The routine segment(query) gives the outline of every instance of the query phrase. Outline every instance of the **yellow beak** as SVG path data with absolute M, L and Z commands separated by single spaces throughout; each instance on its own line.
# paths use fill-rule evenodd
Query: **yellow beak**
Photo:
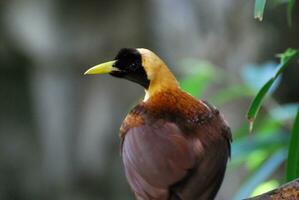
M 84 75 L 91 74 L 105 74 L 109 73 L 113 71 L 120 71 L 117 68 L 113 67 L 113 64 L 117 61 L 113 60 L 115 61 L 111 61 L 97 65 L 87 70 L 84 74 Z

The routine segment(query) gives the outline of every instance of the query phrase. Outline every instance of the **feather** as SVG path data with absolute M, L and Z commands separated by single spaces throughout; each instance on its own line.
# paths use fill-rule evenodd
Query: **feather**
M 201 101 L 197 101 L 185 93 L 180 93 L 176 92 L 170 97 L 165 97 L 173 101 L 177 101 L 176 105 L 169 103 L 163 105 L 164 96 L 159 96 L 159 104 L 155 103 L 157 99 L 153 99 L 145 103 L 141 103 L 132 110 L 125 120 L 121 128 L 122 148 L 122 156 L 127 179 L 137 198 L 141 200 L 157 200 L 180 199 L 184 200 L 207 199 L 213 199 L 215 196 L 222 182 L 226 166 L 227 160 L 230 154 L 230 130 L 220 115 L 217 109 Z M 179 104 L 183 102 L 185 106 Z M 159 110 L 156 106 L 160 106 Z

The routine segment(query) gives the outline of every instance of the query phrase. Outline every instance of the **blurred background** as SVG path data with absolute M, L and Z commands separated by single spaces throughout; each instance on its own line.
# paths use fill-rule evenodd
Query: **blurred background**
M 287 143 L 289 136 L 290 124 L 294 116 L 299 98 L 298 67 L 289 67 L 276 85 L 275 92 L 267 101 L 260 116 L 253 135 L 248 135 L 248 123 L 245 116 L 250 101 L 262 85 L 273 73 L 278 61 L 275 55 L 283 51 L 288 47 L 299 48 L 299 4 L 295 4 L 292 28 L 288 27 L 286 20 L 286 4 L 276 1 L 267 5 L 263 23 L 253 19 L 254 1 L 219 0 L 215 1 L 193 0 L 128 0 L 92 1 L 74 0 L 0 0 L 0 182 L 0 200 L 45 200 L 49 199 L 66 200 L 128 200 L 133 198 L 125 178 L 120 156 L 118 132 L 121 122 L 127 113 L 144 95 L 143 89 L 134 83 L 105 76 L 83 76 L 84 71 L 93 65 L 113 59 L 120 48 L 127 47 L 144 47 L 152 50 L 162 57 L 179 79 L 184 89 L 196 96 L 214 103 L 221 111 L 232 128 L 234 140 L 232 156 L 221 190 L 217 196 L 217 200 L 239 199 L 263 192 L 279 185 L 283 182 Z

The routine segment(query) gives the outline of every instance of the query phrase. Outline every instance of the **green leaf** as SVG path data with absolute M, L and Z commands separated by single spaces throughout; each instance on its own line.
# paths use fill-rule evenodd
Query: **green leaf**
M 251 176 L 241 187 L 239 191 L 233 198 L 233 200 L 238 200 L 243 199 L 249 196 L 253 192 L 257 185 L 258 185 L 263 182 L 282 164 L 286 157 L 286 153 L 287 153 L 285 149 L 280 149 L 282 150 L 279 150 L 274 154 L 252 175 Z
M 287 168 L 286 172 L 286 176 L 287 182 L 299 177 L 299 110 L 298 108 L 297 114 L 293 127 L 290 141 L 288 153 Z
M 288 24 L 291 28 L 292 24 L 292 15 L 295 3 L 295 0 L 288 0 L 287 13 L 287 18 Z
M 265 96 L 269 90 L 275 80 L 276 79 L 272 78 L 270 80 L 266 82 L 266 83 L 260 90 L 253 100 L 249 108 L 249 110 L 247 114 L 247 118 L 248 118 L 250 124 L 249 126 L 250 132 L 252 131 L 253 127 L 254 120 L 255 120 L 261 106 L 261 104 Z
M 299 51 L 291 48 L 288 48 L 285 52 L 277 55 L 280 59 L 280 64 L 278 68 L 278 70 L 275 75 L 275 78 L 277 78 L 286 67 L 295 59 L 299 57 Z
M 280 63 L 277 71 L 273 77 L 269 79 L 259 91 L 258 93 L 253 100 L 249 108 L 247 115 L 250 125 L 250 132 L 252 131 L 254 122 L 262 104 L 262 102 L 274 82 L 283 71 L 286 67 L 288 67 L 290 63 L 299 57 L 299 51 L 292 49 L 288 49 L 283 53 L 278 55 L 280 58 Z
M 246 85 L 247 86 L 254 91 L 254 94 L 256 94 L 266 81 L 273 77 L 276 71 L 278 64 L 274 62 L 265 62 L 267 63 L 255 64 L 248 64 L 243 67 L 240 72 L 241 77 L 243 81 Z M 278 85 L 279 81 L 277 81 L 275 85 L 271 90 L 274 90 Z
M 264 20 L 263 19 L 263 15 L 266 2 L 266 0 L 255 0 L 255 5 L 254 14 L 254 18 L 259 20 L 260 21 Z

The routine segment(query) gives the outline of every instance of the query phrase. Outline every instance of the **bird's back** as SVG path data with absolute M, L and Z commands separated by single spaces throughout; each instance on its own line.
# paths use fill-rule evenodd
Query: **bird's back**
M 149 199 L 160 200 L 191 200 L 204 199 L 206 200 L 214 198 L 222 182 L 226 166 L 227 160 L 230 155 L 230 145 L 231 135 L 230 130 L 219 113 L 218 110 L 204 102 L 195 99 L 189 95 L 179 90 L 161 92 L 136 106 L 129 114 L 126 118 L 121 128 L 120 135 L 122 142 L 122 155 L 127 178 L 132 189 L 135 193 L 138 199 L 149 200 Z

